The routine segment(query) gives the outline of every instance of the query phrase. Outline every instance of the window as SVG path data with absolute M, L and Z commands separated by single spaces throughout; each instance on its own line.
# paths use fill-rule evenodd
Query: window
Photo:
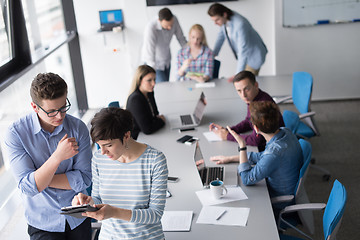
M 9 26 L 8 14 L 8 10 L 6 6 L 3 6 L 4 2 L 0 2 L 1 7 L 0 16 L 0 66 L 2 66 L 7 63 L 12 59 L 12 54 L 11 47 L 10 43 L 11 43 L 10 37 L 11 37 Z
M 66 39 L 66 34 L 63 14 L 62 7 L 60 0 L 49 0 L 45 1 L 41 0 L 23 0 L 22 2 L 23 4 L 24 14 L 26 25 L 27 33 L 29 40 L 30 49 L 33 62 L 37 60 L 47 50 L 51 49 L 65 39 Z
M 80 118 L 88 108 L 80 50 L 73 5 L 73 0 L 24 0 L 18 1 L 0 0 L 0 116 L 0 161 L 0 180 L 4 183 L 0 188 L 0 214 L 3 218 L 0 222 L 0 231 L 11 217 L 19 199 L 15 192 L 16 184 L 9 171 L 10 163 L 4 151 L 4 133 L 10 124 L 31 111 L 29 88 L 32 80 L 39 72 L 53 72 L 59 74 L 68 84 L 68 97 L 72 105 L 69 114 Z

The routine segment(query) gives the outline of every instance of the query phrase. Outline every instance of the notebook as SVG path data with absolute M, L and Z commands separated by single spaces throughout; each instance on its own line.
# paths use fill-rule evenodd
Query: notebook
M 224 167 L 206 167 L 205 163 L 199 144 L 197 140 L 194 155 L 194 160 L 204 187 L 209 187 L 210 182 L 217 179 L 224 181 Z
M 169 116 L 169 121 L 171 129 L 182 129 L 186 128 L 195 127 L 199 125 L 203 116 L 205 108 L 207 104 L 205 96 L 203 92 L 202 92 L 196 105 L 193 113 L 191 114 L 185 114 L 181 115 Z

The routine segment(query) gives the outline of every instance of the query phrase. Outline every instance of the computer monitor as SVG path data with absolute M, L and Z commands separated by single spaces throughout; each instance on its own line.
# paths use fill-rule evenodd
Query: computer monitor
M 115 9 L 113 10 L 109 10 L 99 11 L 100 23 L 101 26 L 100 31 L 113 31 L 111 30 L 115 27 L 119 27 L 123 28 L 124 27 L 124 23 L 123 14 L 121 9 Z

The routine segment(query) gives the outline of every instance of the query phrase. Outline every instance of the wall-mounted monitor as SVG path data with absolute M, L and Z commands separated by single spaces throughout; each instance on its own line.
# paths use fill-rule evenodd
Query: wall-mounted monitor
M 146 0 L 147 4 L 147 6 L 156 6 L 167 5 L 184 4 L 205 3 L 210 2 L 217 2 L 234 1 L 238 1 L 236 0 Z
M 111 30 L 115 27 L 119 27 L 123 28 L 124 27 L 124 23 L 123 14 L 121 9 L 117 9 L 113 10 L 109 10 L 99 11 L 100 23 L 100 27 L 101 25 L 100 31 L 113 31 Z

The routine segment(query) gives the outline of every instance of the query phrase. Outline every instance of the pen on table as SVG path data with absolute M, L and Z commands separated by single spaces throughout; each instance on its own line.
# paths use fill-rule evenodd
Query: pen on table
M 225 214 L 227 211 L 228 210 L 224 210 L 216 219 L 216 220 L 220 220 Z

